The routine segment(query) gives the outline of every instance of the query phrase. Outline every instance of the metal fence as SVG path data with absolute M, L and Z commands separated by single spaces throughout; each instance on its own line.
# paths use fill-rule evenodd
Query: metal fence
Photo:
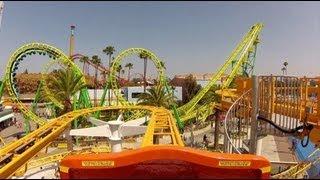
M 319 79 L 315 78 L 301 78 L 286 76 L 259 76 L 257 80 L 257 86 L 241 95 L 230 107 L 226 115 L 224 122 L 224 151 L 230 153 L 249 153 L 257 138 L 270 134 L 278 136 L 286 135 L 283 130 L 291 130 L 296 128 L 306 122 L 313 124 L 319 123 L 320 112 L 316 110 L 320 102 L 318 94 L 320 92 Z M 259 118 L 263 118 L 269 121 L 257 120 L 256 115 L 251 113 L 257 108 L 257 114 Z M 257 107 L 253 108 L 254 98 L 257 98 Z M 257 93 L 256 97 L 252 96 Z
M 252 98 L 252 89 L 246 92 L 235 101 L 229 109 L 226 115 L 224 123 L 224 151 L 230 153 L 242 153 L 249 152 L 248 142 L 251 136 L 251 126 L 250 128 L 251 120 Z

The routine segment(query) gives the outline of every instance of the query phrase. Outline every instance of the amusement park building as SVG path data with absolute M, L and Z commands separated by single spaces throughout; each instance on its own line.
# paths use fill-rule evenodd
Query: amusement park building
M 171 80 L 173 81 L 177 81 L 182 80 L 189 76 L 190 75 L 192 75 L 195 79 L 197 83 L 198 84 L 202 86 L 203 87 L 208 84 L 208 83 L 211 79 L 214 74 L 215 73 L 191 73 L 187 74 L 175 75 L 173 79 Z M 221 84 L 221 80 L 219 80 L 218 79 L 217 84 Z M 221 79 L 224 79 L 226 76 L 227 75 L 223 75 Z
M 125 98 L 130 102 L 137 102 L 139 93 L 140 94 L 143 93 L 143 86 L 134 86 L 130 87 L 126 87 L 123 89 L 124 95 Z M 177 86 L 173 88 L 174 90 L 174 94 L 177 99 L 181 101 L 182 99 L 182 87 Z M 150 89 L 151 87 L 152 86 L 147 86 L 146 89 Z
M 12 108 L 13 107 L 8 106 L 4 107 L 2 104 L 2 102 L 0 102 L 0 131 L 1 131 L 9 126 L 10 126 L 11 120 L 13 119 L 14 115 Z
M 130 102 L 136 103 L 138 99 L 138 95 L 142 93 L 143 93 L 143 86 L 131 86 L 129 87 L 124 87 L 120 90 L 119 90 L 125 99 L 126 99 Z M 177 98 L 177 100 L 182 100 L 182 87 L 174 87 L 174 94 Z M 96 92 L 96 98 L 100 100 L 103 94 L 104 89 L 97 89 Z M 88 91 L 91 101 L 94 101 L 95 98 L 93 89 L 88 89 Z M 115 102 L 117 101 L 116 95 L 111 92 L 111 100 Z M 147 86 L 146 89 L 150 89 L 151 87 L 152 86 Z M 108 95 L 108 91 L 107 89 L 107 93 Z M 108 98 L 108 96 L 105 97 Z

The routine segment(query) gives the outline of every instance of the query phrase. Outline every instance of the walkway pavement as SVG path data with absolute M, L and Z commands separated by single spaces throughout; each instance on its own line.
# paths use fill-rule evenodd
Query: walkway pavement
M 197 130 L 193 132 L 194 136 L 194 140 L 195 144 L 198 143 L 203 143 L 203 136 L 206 134 L 209 141 L 209 146 L 213 146 L 214 142 L 214 134 L 215 124 L 211 127 L 210 123 L 209 125 L 202 129 Z M 192 144 L 191 143 L 191 132 L 187 131 L 189 132 L 184 132 L 182 136 L 185 140 L 185 143 L 188 145 Z M 224 142 L 223 136 L 222 133 L 220 133 L 219 140 L 219 144 L 223 144 Z M 220 127 L 220 132 L 224 132 L 222 130 L 223 127 Z
M 43 166 L 28 170 L 24 175 L 25 176 L 19 177 L 13 177 L 13 179 L 59 179 L 58 177 L 57 168 L 58 170 L 56 163 L 52 163 Z
M 18 113 L 14 113 L 14 117 L 15 117 L 17 121 L 17 125 L 13 125 L 8 127 L 0 132 L 0 136 L 4 139 L 5 143 L 7 144 L 15 140 L 16 140 L 16 135 L 19 134 L 24 133 L 24 118 L 22 114 Z M 31 122 L 30 121 L 31 129 L 32 130 L 36 129 L 36 127 L 35 123 Z M 2 144 L 1 145 L 2 147 Z
M 291 149 L 291 144 L 289 141 L 288 137 L 283 137 L 268 135 L 263 138 L 262 139 L 262 150 L 261 155 L 265 157 L 272 162 L 272 161 L 279 162 L 296 162 L 297 160 L 294 153 Z

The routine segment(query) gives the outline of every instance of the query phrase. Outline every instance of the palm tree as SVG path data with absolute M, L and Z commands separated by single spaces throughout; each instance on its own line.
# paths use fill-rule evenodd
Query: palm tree
M 121 80 L 121 77 L 122 65 L 120 65 L 116 68 L 116 72 L 118 72 L 118 82 L 122 81 Z M 117 99 L 117 106 L 118 104 L 119 102 L 117 97 Z
M 87 56 L 83 56 L 80 58 L 80 62 L 84 63 L 83 64 L 83 70 L 82 70 L 84 74 L 84 72 L 85 64 L 89 61 L 89 57 Z
M 112 46 L 107 46 L 104 50 L 103 48 L 103 53 L 104 53 L 108 56 L 109 56 L 108 67 L 110 70 L 111 64 L 111 59 L 112 59 L 111 57 L 115 51 L 115 48 Z M 109 105 L 111 105 L 111 99 L 110 88 L 107 89 L 109 89 L 108 92 L 108 97 Z
M 144 72 L 143 76 L 144 84 L 144 94 L 146 91 L 146 85 L 147 83 L 146 78 L 147 64 L 147 59 L 149 58 L 149 54 L 146 52 L 144 51 L 139 54 L 139 58 L 143 59 L 144 61 Z
M 101 63 L 101 59 L 96 55 L 95 55 L 93 56 L 92 57 L 91 62 L 96 65 L 95 70 L 95 75 L 94 90 L 94 103 L 96 107 L 97 104 L 96 90 L 97 88 L 97 80 L 98 70 L 97 65 L 98 67 Z
M 284 67 L 285 71 L 284 69 L 286 76 L 287 74 L 287 70 L 288 62 L 286 61 L 283 63 Z
M 141 105 L 149 105 L 153 106 L 169 108 L 170 106 L 171 105 L 175 103 L 175 101 L 171 94 L 167 94 L 165 91 L 164 87 L 161 85 L 156 85 L 158 86 L 154 86 L 147 90 L 147 92 L 140 94 L 138 98 L 138 104 Z
M 81 79 L 83 75 L 79 74 L 76 74 L 72 69 L 68 68 L 66 69 L 58 70 L 56 74 L 48 77 L 48 81 L 49 81 L 48 85 L 50 89 L 51 93 L 58 101 L 64 105 L 64 108 L 57 114 L 61 115 L 67 113 L 73 110 L 72 108 L 72 104 L 71 99 L 74 95 L 82 89 L 86 87 L 86 85 Z M 72 141 L 71 137 L 67 132 L 66 136 L 67 140 L 67 146 L 68 150 L 72 150 Z M 67 128 L 68 130 L 66 131 L 70 132 L 71 126 L 71 125 Z
M 115 48 L 112 46 L 107 46 L 104 50 L 103 48 L 103 53 L 104 53 L 108 56 L 109 56 L 108 66 L 110 69 L 111 63 L 111 57 L 115 51 Z
M 128 68 L 128 76 L 127 80 L 130 81 L 130 72 L 133 67 L 133 64 L 132 63 L 128 63 L 124 66 L 127 68 Z
M 54 95 L 56 99 L 64 105 L 64 109 L 58 114 L 60 115 L 72 111 L 72 108 L 71 97 L 80 90 L 85 87 L 87 87 L 85 83 L 81 81 L 81 79 L 83 75 L 79 75 L 75 73 L 75 72 L 68 68 L 67 69 L 63 69 L 59 70 L 53 75 L 48 77 L 47 82 L 48 80 L 48 86 L 51 92 L 51 95 Z

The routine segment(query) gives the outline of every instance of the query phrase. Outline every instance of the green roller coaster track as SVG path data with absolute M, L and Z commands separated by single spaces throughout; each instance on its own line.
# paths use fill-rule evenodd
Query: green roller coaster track
M 215 103 L 200 105 L 198 103 L 210 89 L 212 87 L 231 69 L 226 81 L 223 81 L 222 88 L 227 88 L 235 77 L 239 74 L 251 75 L 253 73 L 253 69 L 257 47 L 258 37 L 263 27 L 262 23 L 256 23 L 251 29 L 243 38 L 230 55 L 222 66 L 212 78 L 206 86 L 200 90 L 192 100 L 186 104 L 178 108 L 172 107 L 173 112 L 180 128 L 182 128 L 184 124 L 180 121 L 186 121 L 196 117 L 199 117 L 204 119 L 211 114 Z M 49 55 L 49 58 L 56 59 L 61 63 L 70 67 L 79 75 L 83 75 L 78 66 L 71 61 L 69 57 L 60 50 L 49 45 L 40 43 L 30 43 L 18 48 L 10 57 L 5 76 L 4 83 L 8 90 L 9 95 L 18 106 L 19 109 L 30 119 L 40 125 L 46 124 L 46 120 L 37 116 L 19 101 L 15 75 L 19 64 L 26 56 L 38 53 L 44 55 Z M 105 103 L 107 89 L 109 84 L 112 89 L 119 89 L 116 73 L 117 68 L 121 63 L 122 59 L 132 55 L 138 55 L 145 52 L 148 56 L 148 60 L 152 61 L 156 67 L 158 72 L 158 79 L 160 83 L 166 87 L 167 94 L 171 91 L 168 85 L 162 61 L 152 52 L 146 49 L 140 48 L 131 48 L 122 52 L 115 57 L 109 72 L 109 77 L 107 80 L 100 103 L 102 107 Z M 74 98 L 74 109 L 78 109 L 92 107 L 91 101 L 87 89 L 83 88 L 80 93 L 79 99 Z M 124 106 L 131 105 L 117 90 L 115 94 L 120 104 Z M 141 117 L 147 114 L 143 111 L 139 110 L 130 114 L 130 119 Z M 42 88 L 50 95 L 50 91 L 47 87 L 43 75 L 39 88 Z M 57 107 L 62 108 L 62 104 L 55 100 L 53 95 L 48 97 L 50 97 L 51 102 Z M 0 88 L 2 97 L 4 85 L 1 84 Z M 45 68 L 45 72 L 46 72 L 51 63 L 51 61 Z M 40 92 L 37 91 L 36 97 L 38 97 Z M 81 81 L 85 82 L 84 75 Z
M 222 84 L 222 88 L 227 88 L 230 84 L 234 78 L 239 72 L 241 66 L 248 67 L 246 64 L 248 63 L 249 54 L 252 53 L 252 50 L 256 51 L 256 48 L 252 48 L 254 47 L 258 41 L 258 36 L 264 26 L 260 23 L 256 23 L 251 29 L 244 37 L 234 50 L 232 52 L 223 65 L 218 71 L 211 79 L 207 85 L 199 91 L 193 99 L 184 105 L 178 108 L 179 115 L 180 114 L 183 120 L 187 120 L 191 118 L 195 117 L 195 108 L 199 109 L 201 113 L 205 113 L 202 117 L 207 117 L 209 114 L 208 108 L 212 108 L 210 106 L 206 105 L 199 107 L 196 106 L 198 103 L 210 89 L 212 87 L 217 84 L 217 81 L 220 80 L 223 75 L 227 73 L 228 67 L 232 69 L 227 78 Z M 251 60 L 251 64 L 253 64 L 254 60 Z M 248 70 L 248 68 L 244 70 Z
M 4 84 L 8 91 L 9 95 L 11 99 L 17 106 L 26 117 L 40 125 L 44 125 L 48 120 L 39 117 L 31 111 L 19 100 L 18 96 L 19 92 L 16 86 L 17 81 L 16 80 L 16 71 L 18 70 L 20 62 L 29 55 L 34 55 L 38 53 L 40 55 L 48 55 L 50 59 L 57 60 L 68 66 L 72 68 L 72 70 L 76 72 L 76 74 L 81 75 L 82 73 L 80 69 L 60 50 L 52 46 L 46 44 L 40 43 L 29 43 L 19 48 L 12 54 L 10 58 L 7 66 L 4 80 Z M 81 96 L 89 97 L 86 87 L 81 92 Z M 91 107 L 90 102 L 85 102 L 84 107 Z M 55 104 L 59 105 L 52 95 L 51 99 Z M 85 83 L 85 79 L 83 76 L 81 80 Z M 42 79 L 41 84 L 45 86 L 45 84 Z M 36 92 L 40 94 L 40 91 Z M 1 94 L 2 97 L 3 90 Z M 47 93 L 50 94 L 50 92 Z

